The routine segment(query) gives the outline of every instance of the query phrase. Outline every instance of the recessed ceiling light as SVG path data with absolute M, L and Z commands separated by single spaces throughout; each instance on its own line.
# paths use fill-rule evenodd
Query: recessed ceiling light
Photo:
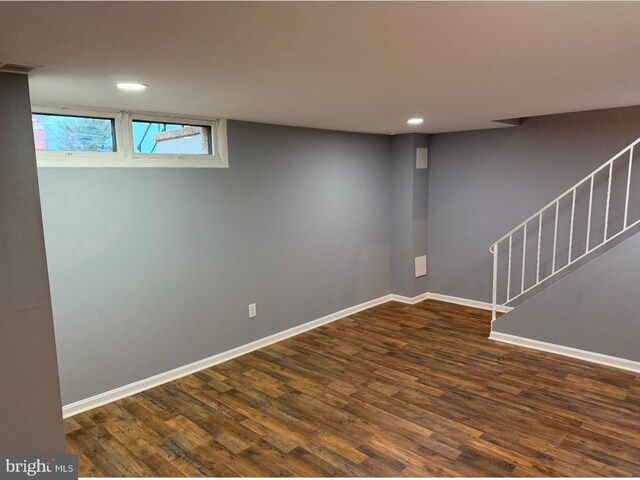
M 144 84 L 138 83 L 124 82 L 122 83 L 117 83 L 117 87 L 121 90 L 125 91 L 129 91 L 136 92 L 145 90 L 148 86 Z
M 410 125 L 419 125 L 423 123 L 425 119 L 421 118 L 411 118 L 406 122 Z

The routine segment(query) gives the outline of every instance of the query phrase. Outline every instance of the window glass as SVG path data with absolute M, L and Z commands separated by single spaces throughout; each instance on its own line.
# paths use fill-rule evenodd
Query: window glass
M 33 129 L 36 151 L 92 152 L 116 152 L 115 124 L 113 119 L 105 118 L 99 118 L 33 113 L 32 118 Z
M 142 154 L 198 154 L 213 155 L 211 137 L 211 127 L 203 126 L 133 120 L 132 124 L 134 152 Z

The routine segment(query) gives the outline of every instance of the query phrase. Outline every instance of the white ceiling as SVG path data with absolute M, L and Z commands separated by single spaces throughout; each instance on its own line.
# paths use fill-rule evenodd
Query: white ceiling
M 640 104 L 640 3 L 571 2 L 337 3 L 180 3 L 176 2 L 62 3 L 1 2 L 0 7 L 0 61 L 43 66 L 31 76 L 32 102 L 162 112 L 354 131 L 384 133 L 410 131 L 439 132 L 497 127 L 491 120 Z M 140 94 L 118 92 L 113 84 L 125 80 L 146 82 L 150 89 Z M 421 127 L 408 127 L 406 118 L 422 115 L 426 120 Z

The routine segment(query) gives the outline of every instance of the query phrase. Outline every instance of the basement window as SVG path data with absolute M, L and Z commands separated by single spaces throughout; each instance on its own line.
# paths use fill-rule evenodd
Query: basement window
M 70 115 L 61 115 L 34 113 L 32 117 L 35 147 L 37 151 L 56 152 L 78 152 L 111 153 L 116 152 L 116 143 L 115 122 L 113 118 L 100 118 Z
M 138 114 L 126 112 L 110 112 L 34 106 L 32 117 L 38 167 L 109 167 L 132 168 L 146 167 L 167 168 L 227 168 L 226 120 L 202 120 L 152 114 Z
M 173 123 L 133 120 L 132 125 L 134 153 L 139 154 L 147 154 L 200 155 L 213 155 L 212 144 L 212 127 Z

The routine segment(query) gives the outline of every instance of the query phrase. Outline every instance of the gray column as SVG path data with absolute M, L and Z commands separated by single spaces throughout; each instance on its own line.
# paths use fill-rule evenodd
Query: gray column
M 0 453 L 61 453 L 65 451 L 60 393 L 49 287 L 38 186 L 27 76 L 0 73 Z
M 392 293 L 405 296 L 412 297 L 427 292 L 427 277 L 415 277 L 414 263 L 415 257 L 427 255 L 427 212 L 428 190 L 428 169 L 416 169 L 416 148 L 428 147 L 429 136 L 425 134 L 404 134 L 394 136 L 392 142 L 393 182 L 392 231 Z

